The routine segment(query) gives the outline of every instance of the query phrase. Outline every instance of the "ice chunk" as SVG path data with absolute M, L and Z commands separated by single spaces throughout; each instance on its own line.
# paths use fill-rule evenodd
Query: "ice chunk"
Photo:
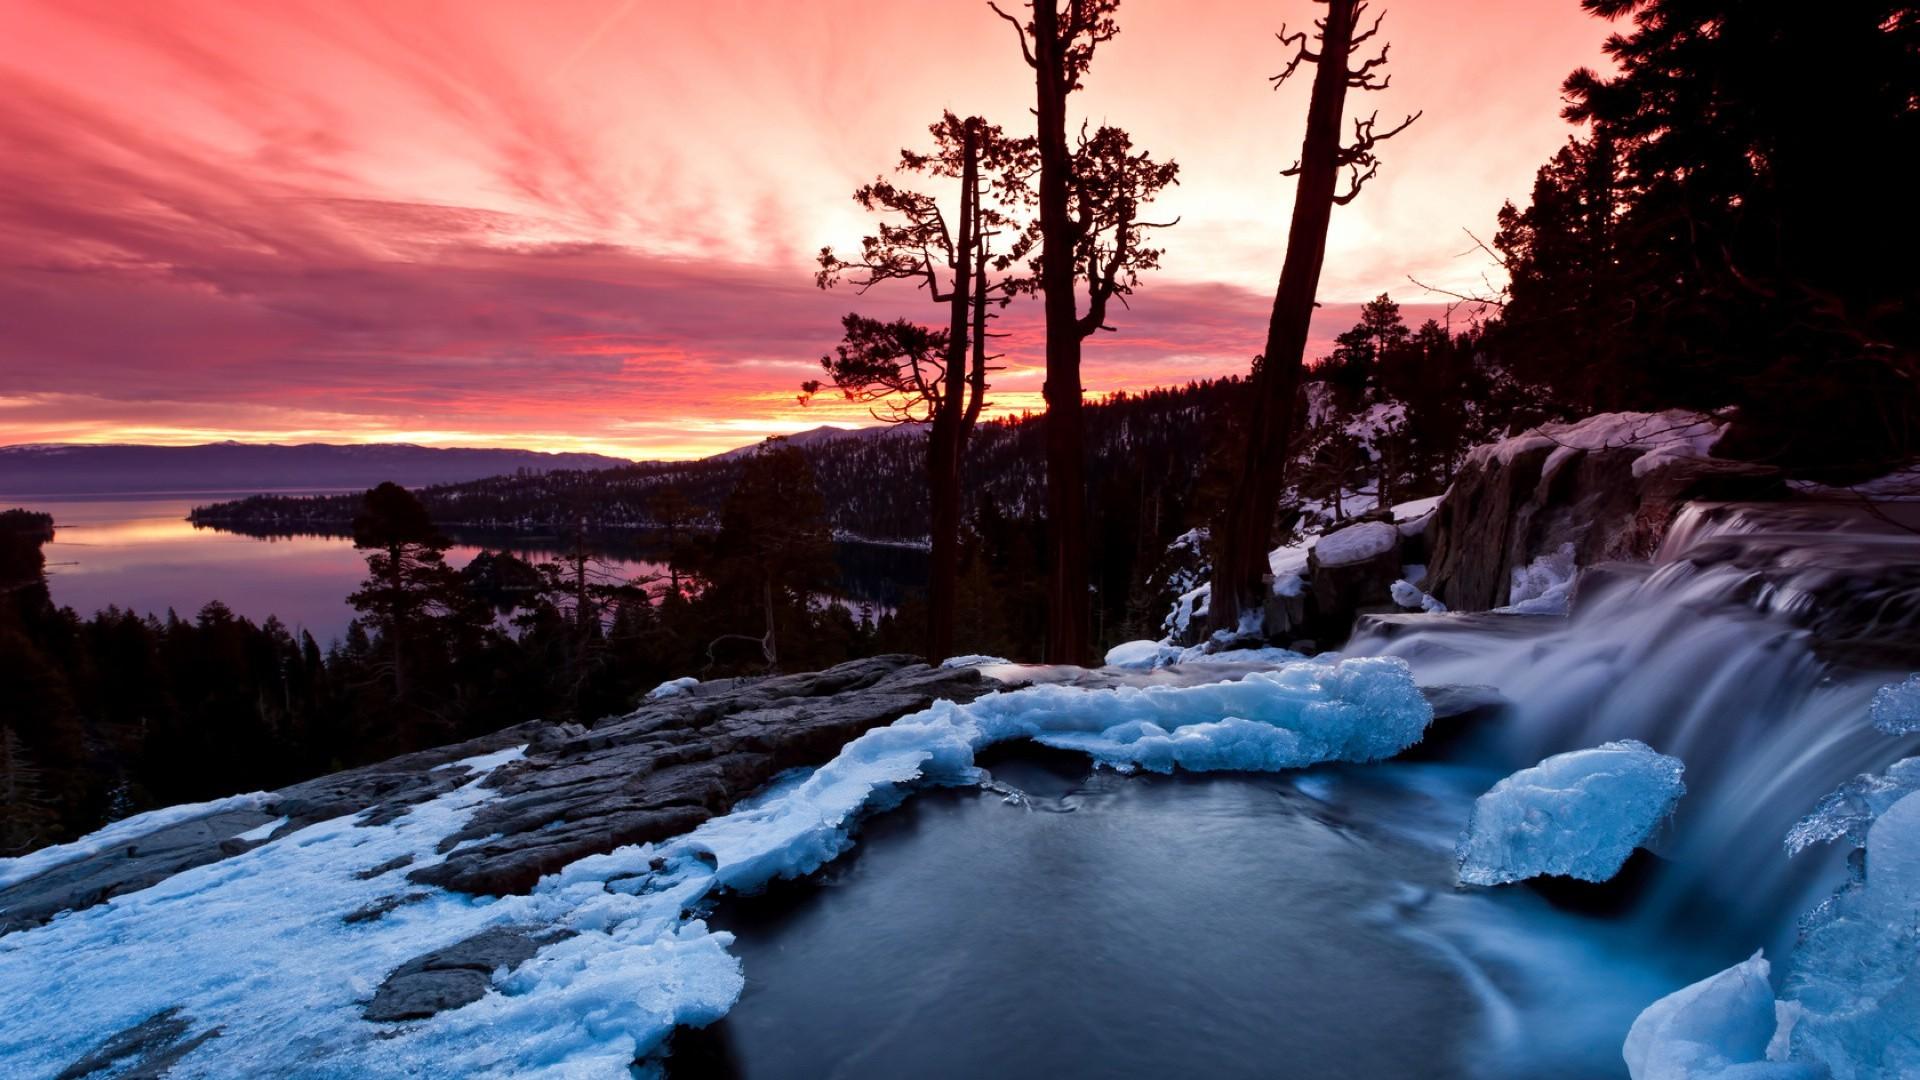
M 1356 524 L 1325 536 L 1313 548 L 1313 555 L 1321 566 L 1341 566 L 1364 562 L 1391 552 L 1399 545 L 1400 532 L 1393 524 L 1375 521 Z
M 1564 615 L 1569 613 L 1572 587 L 1577 571 L 1574 544 L 1566 543 L 1555 551 L 1536 557 L 1526 566 L 1512 570 L 1508 605 L 1494 609 L 1499 613 L 1537 615 Z
M 1748 960 L 1657 1000 L 1639 1015 L 1629 1032 L 1622 1052 L 1632 1080 L 1813 1080 L 1821 1074 L 1816 1068 L 1770 1060 L 1766 1057 L 1778 1025 L 1775 1000 L 1769 981 L 1769 963 L 1758 951 Z
M 1335 663 L 1297 662 L 1273 671 L 1255 672 L 1238 681 L 1185 686 L 1116 687 L 1107 700 L 1058 698 L 1023 714 L 993 717 L 999 737 L 1025 736 L 1046 745 L 1082 751 L 1101 763 L 1125 771 L 1137 767 L 1167 773 L 1177 766 L 1193 770 L 1279 770 L 1330 761 L 1366 762 L 1393 756 L 1421 739 L 1433 713 L 1403 661 L 1393 658 L 1356 658 Z M 1069 688 L 1037 687 L 1023 693 Z
M 1593 882 L 1608 881 L 1671 813 L 1684 791 L 1682 762 L 1632 739 L 1553 756 L 1507 777 L 1477 799 L 1457 850 L 1460 882 L 1493 886 L 1542 875 L 1563 875 Z
M 1899 735 L 1920 732 L 1920 674 L 1913 674 L 1902 682 L 1881 687 L 1875 694 L 1869 710 L 1874 727 L 1885 733 Z
M 1804 922 L 1783 994 L 1799 1013 L 1788 1039 L 1791 1059 L 1823 1065 L 1835 1080 L 1920 1076 L 1920 950 L 1920 793 L 1908 793 L 1880 814 L 1867 831 L 1864 877 L 1848 885 Z
M 1789 831 L 1784 844 L 1790 857 L 1813 845 L 1846 838 L 1855 846 L 1864 846 L 1868 829 L 1876 817 L 1908 794 L 1920 789 L 1920 758 L 1906 758 L 1890 766 L 1884 775 L 1860 774 L 1821 799 L 1812 811 Z
M 693 677 L 681 677 L 664 682 L 646 694 L 647 700 L 657 700 L 686 695 L 690 692 L 691 688 L 698 685 L 700 680 Z

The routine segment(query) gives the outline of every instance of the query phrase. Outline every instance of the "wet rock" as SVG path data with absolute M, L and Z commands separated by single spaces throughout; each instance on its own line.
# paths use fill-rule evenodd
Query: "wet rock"
M 389 895 L 342 916 L 342 922 L 348 925 L 354 925 L 378 920 L 388 913 L 402 906 L 421 901 L 429 895 L 423 890 L 408 893 Z
M 1508 604 L 1513 571 L 1571 544 L 1575 564 L 1583 567 L 1614 560 L 1646 560 L 1656 553 L 1676 515 L 1689 500 L 1777 499 L 1787 492 L 1778 469 L 1705 457 L 1674 460 L 1636 476 L 1635 463 L 1649 452 L 1642 446 L 1623 446 L 1583 449 L 1542 439 L 1502 451 L 1498 445 L 1477 448 L 1462 467 L 1428 527 L 1430 592 L 1456 611 L 1485 611 Z
M 67 863 L 0 890 L 0 935 L 40 925 L 63 911 L 84 909 L 130 891 L 145 888 L 184 870 L 222 859 L 256 845 L 232 842 L 240 835 L 276 819 L 274 814 L 249 810 L 237 810 L 212 814 L 167 826 L 128 842 Z
M 490 929 L 447 947 L 414 958 L 389 974 L 362 1011 L 368 1021 L 382 1023 L 421 1019 L 480 1000 L 491 988 L 493 971 L 500 969 L 512 970 L 536 954 L 541 947 L 568 936 L 563 932 L 537 933 L 530 928 L 506 927 Z
M 943 699 L 966 701 L 997 687 L 974 669 L 932 669 L 906 656 L 884 656 L 842 664 L 826 671 L 725 684 L 703 683 L 695 694 L 662 699 L 623 717 L 609 718 L 582 732 L 555 739 L 488 780 L 502 794 L 477 812 L 465 828 L 442 841 L 446 860 L 411 872 L 412 881 L 480 894 L 501 895 L 528 891 L 542 876 L 578 859 L 630 844 L 667 839 L 696 827 L 790 768 L 821 764 L 857 735 Z
M 90 1077 L 110 1075 L 119 1080 L 157 1080 L 195 1048 L 220 1034 L 220 1028 L 215 1027 L 190 1035 L 193 1023 L 177 1008 L 170 1008 L 154 1015 L 139 1024 L 112 1035 L 99 1046 L 56 1075 L 56 1080 L 83 1080 Z

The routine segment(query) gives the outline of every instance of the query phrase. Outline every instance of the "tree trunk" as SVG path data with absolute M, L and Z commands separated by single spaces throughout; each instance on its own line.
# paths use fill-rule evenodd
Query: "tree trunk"
M 930 434 L 927 462 L 931 510 L 931 542 L 925 660 L 935 665 L 952 654 L 957 588 L 960 516 L 960 469 L 966 435 L 969 345 L 968 334 L 973 305 L 972 295 L 977 224 L 977 125 L 971 118 L 966 122 L 959 233 L 955 246 L 949 336 L 942 391 Z
M 1062 50 L 1057 11 L 1052 0 L 1033 4 L 1033 45 L 1037 90 L 1037 129 L 1040 159 L 1039 208 L 1042 243 L 1041 286 L 1044 295 L 1046 375 L 1042 393 L 1047 404 L 1044 426 L 1047 466 L 1047 498 L 1050 570 L 1045 660 L 1055 663 L 1085 663 L 1090 655 L 1086 557 L 1084 426 L 1080 370 L 1082 339 L 1078 324 L 1075 281 L 1076 226 L 1069 213 L 1070 154 L 1066 134 L 1066 99 L 1071 87 Z
M 1238 630 L 1243 612 L 1262 610 L 1267 596 L 1272 522 L 1287 470 L 1301 368 L 1325 252 L 1327 232 L 1338 178 L 1342 114 L 1348 86 L 1348 56 L 1351 48 L 1355 0 L 1331 0 L 1324 24 L 1310 101 L 1285 259 L 1272 310 L 1263 356 L 1253 379 L 1252 409 L 1245 450 L 1231 498 L 1216 538 L 1208 630 Z
M 390 599 L 389 616 L 387 629 L 392 655 L 394 687 L 394 701 L 404 700 L 406 689 L 404 659 L 405 652 L 402 625 L 407 616 L 404 611 L 405 597 L 402 568 L 404 545 L 396 543 L 388 546 L 388 568 Z

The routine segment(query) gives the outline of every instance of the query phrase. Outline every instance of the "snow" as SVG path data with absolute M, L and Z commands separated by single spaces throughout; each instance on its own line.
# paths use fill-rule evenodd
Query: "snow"
M 1394 582 L 1390 587 L 1390 593 L 1395 603 L 1401 607 L 1431 613 L 1444 613 L 1447 609 L 1444 603 L 1422 591 L 1411 580 L 1403 579 Z
M 1180 664 L 1240 664 L 1276 666 L 1305 659 L 1303 655 L 1295 651 L 1273 647 L 1246 649 L 1218 648 L 1214 642 L 1185 648 L 1151 640 L 1137 640 L 1120 644 L 1110 649 L 1103 659 L 1106 666 L 1130 670 L 1150 670 Z
M 1796 1019 L 1787 1040 L 1792 1060 L 1824 1065 L 1834 1080 L 1920 1076 L 1920 1028 L 1913 1020 L 1920 1012 L 1920 877 L 1920 793 L 1908 793 L 1875 819 L 1867 833 L 1864 874 L 1805 919 L 1782 996 L 1795 1007 Z
M 248 843 L 264 841 L 280 828 L 290 822 L 291 818 L 287 816 L 283 816 L 236 835 L 234 839 Z
M 1105 654 L 1104 662 L 1107 666 L 1138 669 L 1148 669 L 1174 662 L 1185 651 L 1181 648 L 1149 640 L 1134 640 L 1115 646 Z
M 1870 717 L 1875 728 L 1887 734 L 1900 735 L 1920 732 L 1920 674 L 1913 674 L 1903 682 L 1882 686 L 1875 694 L 1870 707 Z
M 1007 659 L 983 654 L 970 654 L 961 656 L 951 657 L 943 661 L 940 666 L 947 669 L 960 668 L 1010 665 L 1014 662 Z
M 1668 995 L 1647 1007 L 1632 1024 L 1622 1052 L 1632 1080 L 1798 1080 L 1812 1080 L 1821 1074 L 1811 1067 L 1768 1060 L 1768 1048 L 1780 1023 L 1769 979 L 1770 966 L 1760 951 L 1750 959 Z
M 1300 598 L 1306 591 L 1309 554 L 1319 544 L 1318 559 L 1322 565 L 1336 565 L 1323 545 L 1334 536 L 1323 537 L 1320 529 L 1305 528 L 1293 542 L 1274 548 L 1268 556 L 1273 596 Z M 1193 588 L 1179 594 L 1162 624 L 1166 644 L 1187 637 L 1196 618 L 1204 620 L 1210 609 L 1210 583 L 1200 580 Z M 1445 496 L 1434 496 L 1395 505 L 1389 510 L 1395 524 L 1367 523 L 1340 530 L 1333 535 L 1369 525 L 1380 526 L 1367 532 L 1368 543 L 1377 546 L 1385 539 L 1380 529 L 1396 529 L 1399 536 L 1418 535 Z M 1169 545 L 1169 551 L 1179 551 L 1185 546 L 1204 542 L 1205 530 L 1197 529 L 1184 534 Z M 1372 502 L 1351 504 L 1355 513 L 1372 509 Z M 1332 550 L 1337 553 L 1347 541 L 1339 541 Z
M 1478 446 L 1469 452 L 1468 467 L 1485 466 L 1490 460 L 1510 466 L 1518 455 L 1551 446 L 1562 460 L 1551 462 L 1557 468 L 1569 455 L 1558 454 L 1563 448 L 1569 452 L 1627 448 L 1643 451 L 1631 467 L 1635 479 L 1681 460 L 1707 458 L 1729 425 L 1705 414 L 1672 408 L 1658 413 L 1626 412 L 1596 414 L 1577 421 L 1545 424 L 1497 442 Z
M 0 890 L 105 850 L 123 845 L 155 832 L 215 814 L 239 811 L 259 811 L 273 796 L 266 792 L 254 792 L 205 802 L 167 807 L 124 818 L 70 843 L 45 847 L 18 857 L 0 858 Z
M 1812 811 L 1788 832 L 1785 843 L 1788 856 L 1796 855 L 1815 844 L 1827 843 L 1844 838 L 1854 847 L 1865 846 L 1869 827 L 1877 817 L 1909 794 L 1920 789 L 1920 756 L 1897 761 L 1882 775 L 1860 774 L 1821 799 Z
M 1668 817 L 1684 792 L 1684 764 L 1632 739 L 1553 756 L 1502 779 L 1476 801 L 1457 850 L 1459 880 L 1465 884 L 1498 885 L 1542 875 L 1563 875 L 1597 883 L 1609 880 Z
M 1375 521 L 1356 524 L 1324 536 L 1313 548 L 1313 556 L 1321 566 L 1343 566 L 1368 561 L 1396 550 L 1400 540 L 1399 530 L 1391 523 Z
M 1511 575 L 1508 605 L 1494 609 L 1499 613 L 1533 615 L 1567 615 L 1570 609 L 1572 587 L 1577 574 L 1574 545 L 1569 541 L 1555 551 L 1535 558 L 1527 566 L 1514 569 Z
M 1797 492 L 1816 496 L 1833 497 L 1851 500 L 1871 500 L 1877 502 L 1901 502 L 1920 501 L 1920 461 L 1896 469 L 1874 479 L 1851 485 L 1831 486 L 1812 481 L 1788 480 L 1788 486 Z
M 700 680 L 691 676 L 673 679 L 664 682 L 646 694 L 647 700 L 658 700 L 687 695 L 691 689 L 699 684 Z

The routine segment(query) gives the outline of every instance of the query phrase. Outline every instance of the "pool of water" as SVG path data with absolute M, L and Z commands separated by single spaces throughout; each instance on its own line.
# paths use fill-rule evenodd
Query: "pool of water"
M 988 762 L 1001 790 L 931 790 L 864 824 L 857 848 L 814 879 L 723 902 L 712 922 L 734 932 L 748 987 L 736 1008 L 712 1029 L 678 1034 L 669 1063 L 675 1076 L 824 1077 L 1298 1076 L 1325 1077 L 1625 1076 L 1619 1048 L 1632 1019 L 1649 1001 L 1740 958 L 1727 950 L 1654 941 L 1632 924 L 1556 908 L 1530 889 L 1456 890 L 1451 848 L 1473 797 L 1496 777 L 1482 770 L 1436 763 L 1317 769 L 1287 774 L 1123 775 L 1090 771 L 1084 759 L 1025 748 Z

